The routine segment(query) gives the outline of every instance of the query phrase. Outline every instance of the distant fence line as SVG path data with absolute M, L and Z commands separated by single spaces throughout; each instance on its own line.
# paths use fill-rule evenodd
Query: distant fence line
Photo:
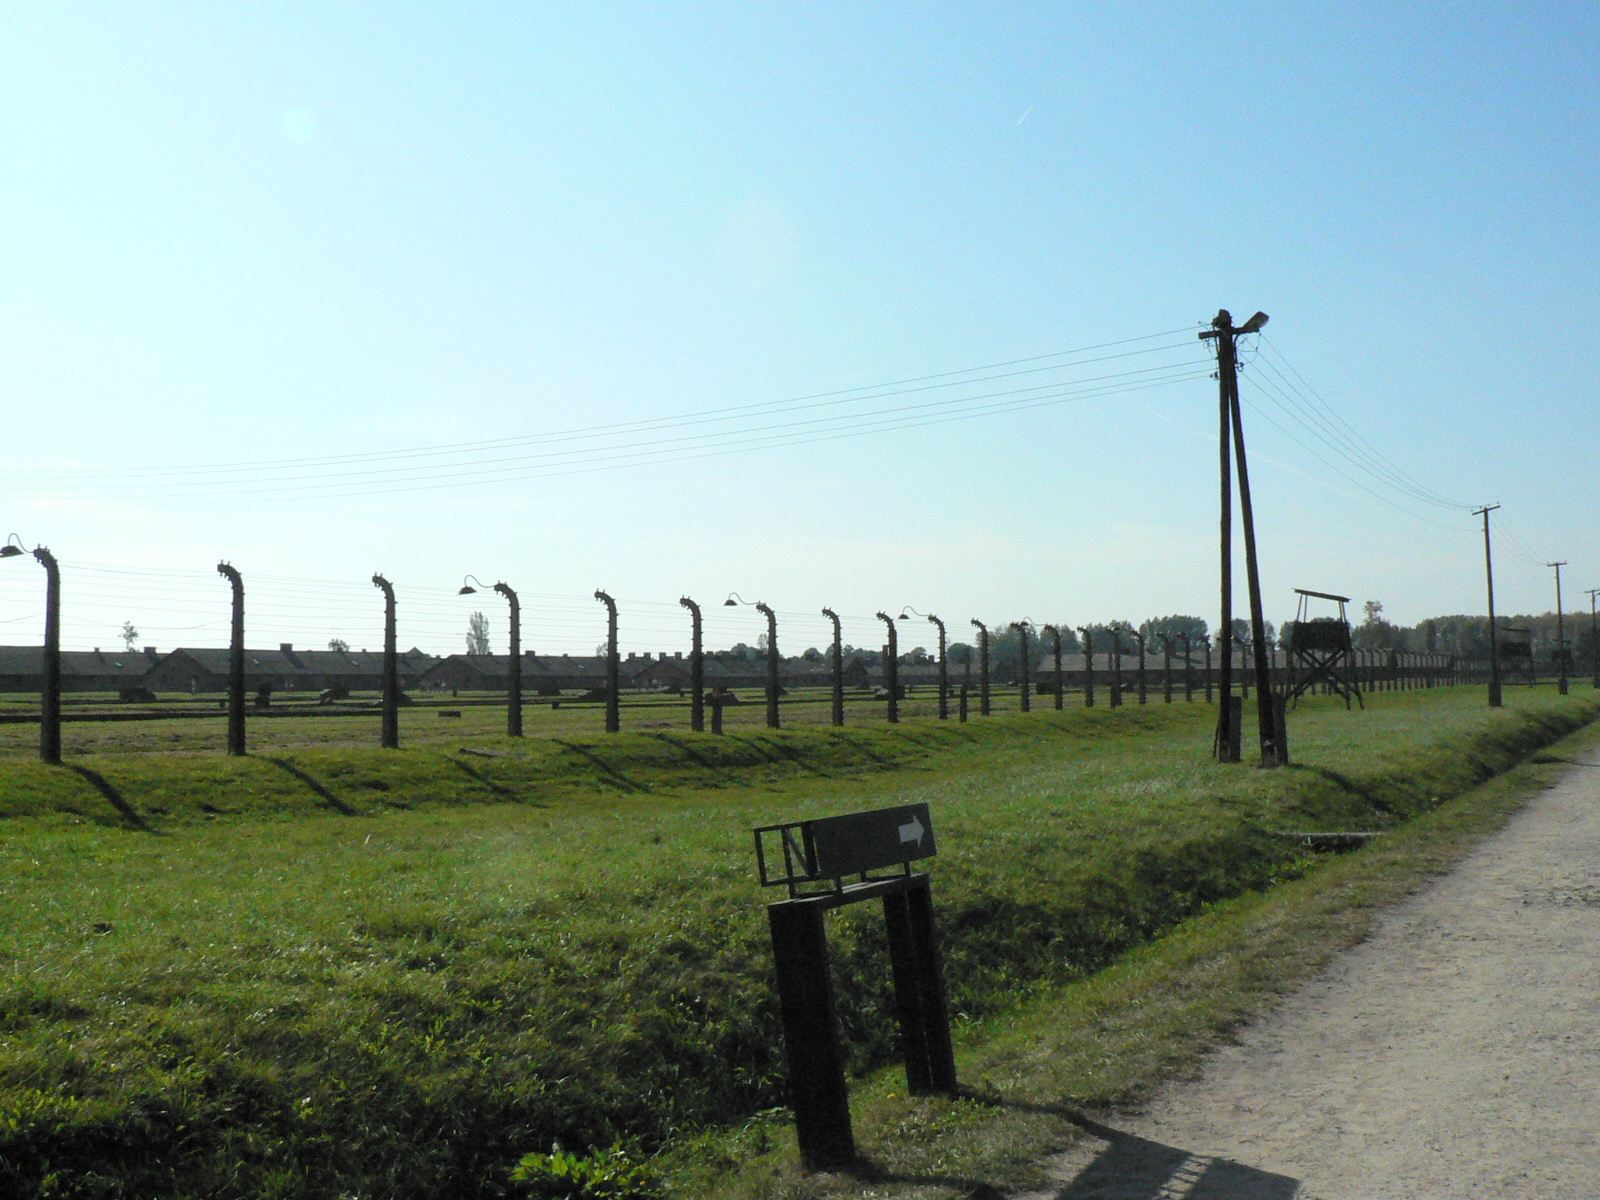
M 894 656 L 896 622 L 922 618 L 938 626 L 941 651 L 945 649 L 945 627 L 940 618 L 907 610 L 876 615 L 888 624 L 888 642 L 880 654 L 844 651 L 836 618 L 831 652 L 784 658 L 777 653 L 777 616 L 767 607 L 769 646 L 752 657 L 701 651 L 698 637 L 690 654 L 619 655 L 617 603 L 602 591 L 594 594 L 607 608 L 605 653 L 589 656 L 523 654 L 510 656 L 400 652 L 393 641 L 394 599 L 386 580 L 372 577 L 387 595 L 385 651 L 324 650 L 250 650 L 244 643 L 244 589 L 237 571 L 219 564 L 235 585 L 232 645 L 228 648 L 73 652 L 59 650 L 60 590 L 49 592 L 44 647 L 0 647 L 0 693 L 38 692 L 41 700 L 37 715 L 13 708 L 0 721 L 39 720 L 45 760 L 59 761 L 60 693 L 116 693 L 124 703 L 153 702 L 157 693 L 228 694 L 229 751 L 244 753 L 245 692 L 254 692 L 257 715 L 267 715 L 274 693 L 316 694 L 324 705 L 337 706 L 358 692 L 380 692 L 384 746 L 398 745 L 397 708 L 409 701 L 405 691 L 506 692 L 510 736 L 521 736 L 520 708 L 524 696 L 605 707 L 607 732 L 619 731 L 621 692 L 684 696 L 696 729 L 704 707 L 710 707 L 712 732 L 720 732 L 723 704 L 736 702 L 735 689 L 759 690 L 766 700 L 766 725 L 780 727 L 786 695 L 818 688 L 832 693 L 832 723 L 845 723 L 844 691 L 867 691 L 884 702 L 884 720 L 896 722 L 899 698 L 930 690 L 942 699 L 960 697 L 956 721 L 969 719 L 969 695 L 978 698 L 978 715 L 989 715 L 994 687 L 1016 689 L 1023 712 L 1033 694 L 1053 696 L 1056 709 L 1074 692 L 1086 707 L 1126 703 L 1214 702 L 1221 673 L 1206 640 L 1095 629 L 1091 653 L 1057 651 L 1068 628 L 1015 623 L 1008 628 L 1021 635 L 1022 649 L 1015 672 L 993 673 L 992 630 L 976 620 L 977 642 L 960 661 Z M 1356 650 L 1338 672 L 1346 684 L 1365 692 L 1446 686 L 1488 680 L 1489 661 L 1448 655 Z M 1296 668 L 1284 651 L 1269 651 L 1268 674 L 1274 691 L 1292 690 Z M 1248 698 L 1255 659 L 1247 645 L 1233 654 L 1234 685 Z M 1509 682 L 1539 680 L 1537 664 L 1530 657 L 1501 663 Z M 521 622 L 514 591 L 497 585 L 511 601 L 512 645 L 517 642 Z M 128 719 L 110 711 L 73 714 L 78 719 Z M 364 712 L 372 706 L 352 704 L 335 711 Z M 940 703 L 938 720 L 950 719 L 949 705 Z M 195 705 L 185 716 L 211 715 Z M 1099 651 L 1102 637 L 1112 642 L 1110 652 Z

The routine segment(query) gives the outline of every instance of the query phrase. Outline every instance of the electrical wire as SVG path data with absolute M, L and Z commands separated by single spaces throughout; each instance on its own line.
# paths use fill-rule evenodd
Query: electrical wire
M 1104 342 L 1079 348 L 845 389 L 806 394 L 779 400 L 698 410 L 675 415 L 510 437 L 395 450 L 271 460 L 205 464 L 175 468 L 112 468 L 85 473 L 114 477 L 156 474 L 167 476 L 192 472 L 236 471 L 292 467 L 311 467 L 357 462 L 460 453 L 577 438 L 595 437 L 730 419 L 775 410 L 795 411 L 850 401 L 862 397 L 878 399 L 941 387 L 957 386 L 1124 357 L 1120 354 L 999 374 L 983 374 L 1017 366 L 1067 358 L 1095 351 L 1173 337 L 1188 331 L 1179 329 Z
M 1475 506 L 1450 499 L 1414 479 L 1381 453 L 1305 381 L 1303 375 L 1273 346 L 1261 335 L 1271 353 L 1250 360 L 1265 367 L 1271 376 L 1262 376 L 1299 424 L 1331 451 L 1378 482 L 1415 501 L 1453 511 L 1469 511 Z
M 1312 458 L 1370 497 L 1413 519 L 1436 527 L 1458 532 L 1469 532 L 1471 527 L 1448 524 L 1412 511 L 1329 461 L 1309 446 L 1264 409 L 1241 394 L 1241 400 L 1254 412 L 1270 424 Z M 1272 400 L 1268 391 L 1253 379 L 1247 377 L 1244 382 L 1258 393 Z
M 741 406 L 729 412 L 763 409 L 760 423 L 657 437 L 635 437 L 605 444 L 490 455 L 481 443 L 471 443 L 472 455 L 449 462 L 436 461 L 439 454 L 460 454 L 457 448 L 398 452 L 402 456 L 427 456 L 428 462 L 304 473 L 305 464 L 351 460 L 283 460 L 256 477 L 237 478 L 239 468 L 222 478 L 191 477 L 195 471 L 79 472 L 50 476 L 66 501 L 94 494 L 132 495 L 155 501 L 228 500 L 338 495 L 353 496 L 423 490 L 513 479 L 544 478 L 707 457 L 907 429 L 1179 383 L 1195 377 L 1205 366 L 1187 342 L 1143 347 L 1113 355 L 1038 368 L 1055 371 L 1128 357 L 1161 354 L 1167 361 L 1073 379 L 931 399 L 920 396 L 933 388 L 953 386 L 950 381 L 894 391 L 854 389 L 850 403 L 874 403 L 888 396 L 915 396 L 914 401 L 794 418 L 805 407 Z M 662 431 L 673 427 L 676 417 L 597 428 Z M 548 443 L 549 438 L 514 440 L 517 446 Z M 377 453 L 362 461 L 387 462 L 392 457 Z

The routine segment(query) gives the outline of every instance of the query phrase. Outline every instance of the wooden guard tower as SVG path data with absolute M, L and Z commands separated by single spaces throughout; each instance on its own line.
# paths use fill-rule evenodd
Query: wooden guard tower
M 1354 677 L 1354 658 L 1351 633 L 1346 610 L 1349 597 L 1300 589 L 1294 589 L 1299 598 L 1296 617 L 1288 643 L 1289 690 L 1287 700 L 1297 705 L 1298 698 L 1319 682 L 1325 682 L 1332 692 L 1343 697 L 1349 710 L 1352 698 L 1364 710 L 1364 704 Z M 1337 617 L 1309 618 L 1311 600 L 1322 600 L 1338 603 Z
M 1499 629 L 1498 648 L 1502 671 L 1516 671 L 1529 686 L 1536 684 L 1536 673 L 1532 650 L 1532 633 L 1530 628 L 1503 626 Z

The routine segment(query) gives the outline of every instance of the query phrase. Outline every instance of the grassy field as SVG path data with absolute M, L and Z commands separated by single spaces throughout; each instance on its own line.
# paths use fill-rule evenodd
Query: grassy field
M 134 753 L 202 752 L 226 747 L 226 718 L 217 696 L 194 699 L 185 694 L 162 695 L 153 703 L 118 703 L 113 696 L 69 694 L 64 698 L 63 749 L 68 756 Z M 251 708 L 247 714 L 247 735 L 252 748 L 267 751 L 316 746 L 378 746 L 380 722 L 377 695 L 360 695 L 322 708 L 314 696 L 286 697 L 280 692 L 266 716 Z M 417 693 L 412 705 L 400 708 L 402 746 L 435 746 L 499 735 L 507 727 L 503 693 Z M 566 696 L 554 707 L 548 698 L 525 698 L 524 731 L 530 737 L 580 737 L 604 732 L 604 703 Z M 623 693 L 619 712 L 624 731 L 689 731 L 691 706 L 686 698 L 654 693 Z M 0 722 L 0 761 L 38 753 L 37 695 L 0 696 L 0 717 L 11 711 L 33 714 L 33 721 Z M 780 716 L 785 728 L 814 728 L 830 725 L 831 703 L 828 689 L 797 689 L 783 697 Z M 761 691 L 738 691 L 742 702 L 725 706 L 725 726 L 728 731 L 764 729 L 765 709 Z M 853 728 L 885 725 L 886 703 L 865 690 L 846 692 L 846 723 Z M 900 706 L 904 722 L 936 719 L 936 691 L 912 691 Z M 996 687 L 991 698 L 994 715 L 1014 713 L 1021 708 L 1016 687 Z M 1033 697 L 1035 708 L 1051 706 L 1052 696 Z M 979 701 L 974 691 L 969 706 L 975 720 Z M 79 715 L 116 718 L 104 720 L 73 719 Z M 1150 698 L 1159 703 L 1159 689 L 1151 687 Z M 951 720 L 956 716 L 956 699 L 950 699 Z M 1071 696 L 1068 703 L 1081 704 L 1081 697 Z
M 792 1127 L 781 1109 L 675 1146 L 656 1161 L 677 1195 L 732 1200 L 992 1200 L 1021 1191 L 1053 1195 L 1063 1184 L 1047 1172 L 1053 1156 L 1106 1128 L 1126 1128 L 1119 1115 L 1140 1109 L 1170 1079 L 1192 1077 L 1208 1051 L 1325 967 L 1333 956 L 1365 939 L 1389 907 L 1455 864 L 1600 740 L 1600 724 L 1589 724 L 1462 796 L 1444 802 L 1356 852 L 1328 857 L 1298 879 L 1211 905 L 1163 936 L 1121 956 L 1110 968 L 1065 985 L 1016 1010 L 970 1024 L 956 1040 L 962 1093 L 958 1099 L 909 1097 L 898 1069 L 882 1069 L 852 1086 L 852 1109 L 860 1159 L 844 1172 L 808 1176 L 797 1169 Z
M 1292 724 L 1296 768 L 1275 772 L 1215 765 L 1207 755 L 1211 709 L 1180 704 L 1011 715 L 966 724 L 769 731 L 744 726 L 721 738 L 662 728 L 610 736 L 556 731 L 515 744 L 461 718 L 448 735 L 396 753 L 294 742 L 235 761 L 214 753 L 97 753 L 52 770 L 13 753 L 0 762 L 0 889 L 8 918 L 0 942 L 0 1191 L 21 1196 L 495 1196 L 507 1194 L 507 1168 L 525 1150 L 629 1141 L 643 1152 L 686 1143 L 782 1103 L 780 1053 L 749 829 L 758 823 L 919 800 L 931 803 L 943 852 L 932 868 L 954 1011 L 969 1040 L 1211 906 L 1304 874 L 1313 864 L 1281 830 L 1390 828 L 1502 770 L 1597 715 L 1590 700 L 1519 693 L 1514 708 L 1490 715 L 1477 688 L 1376 695 L 1365 714 L 1313 703 Z M 841 1011 L 858 1073 L 870 1073 L 894 1056 L 884 953 L 873 913 L 843 912 L 833 928 Z

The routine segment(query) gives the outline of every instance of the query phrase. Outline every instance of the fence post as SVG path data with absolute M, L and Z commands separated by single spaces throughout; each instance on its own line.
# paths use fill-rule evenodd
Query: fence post
M 614 599 L 602 590 L 596 590 L 594 598 L 606 605 L 608 616 L 608 633 L 606 663 L 606 693 L 605 732 L 615 733 L 620 731 L 619 665 L 617 609 Z
M 881 611 L 875 615 L 885 622 L 888 632 L 888 639 L 885 652 L 884 677 L 888 694 L 887 705 L 887 722 L 898 723 L 898 662 L 897 633 L 893 618 Z
M 1064 681 L 1062 657 L 1062 644 L 1059 626 L 1052 626 L 1055 673 L 1055 685 L 1054 708 L 1058 711 L 1063 710 L 1065 685 Z
M 979 696 L 979 715 L 990 716 L 989 649 L 989 639 L 986 624 L 976 619 L 971 619 L 971 624 L 980 630 L 979 650 L 980 654 Z
M 59 565 L 48 547 L 39 546 L 32 552 L 35 558 L 46 571 L 47 583 L 45 633 L 43 652 L 43 684 L 41 700 L 40 754 L 42 762 L 58 765 L 61 761 L 61 679 L 60 616 L 61 598 Z
M 396 603 L 392 584 L 379 574 L 372 576 L 372 583 L 383 592 L 385 599 L 385 621 L 382 687 L 381 744 L 384 748 L 399 748 L 398 720 L 398 707 L 399 687 L 396 638 Z
M 679 604 L 690 611 L 692 624 L 691 658 L 690 662 L 691 678 L 691 730 L 698 732 L 704 731 L 704 682 L 703 659 L 702 615 L 699 605 L 693 600 L 685 596 L 680 598 Z
M 241 575 L 237 569 L 226 563 L 219 563 L 217 571 L 229 580 L 232 592 L 232 611 L 229 666 L 228 754 L 241 757 L 247 753 L 245 724 L 246 718 L 244 633 L 244 597 Z
M 842 639 L 840 618 L 833 609 L 824 607 L 821 612 L 831 619 L 833 633 L 833 640 L 831 650 L 831 712 L 832 724 L 837 727 L 844 726 L 844 689 L 842 669 Z
M 1027 626 L 1025 622 L 1015 622 L 1012 627 L 1018 631 L 1020 643 L 1019 672 L 1020 688 L 1020 712 L 1025 713 L 1031 712 L 1030 677 Z

